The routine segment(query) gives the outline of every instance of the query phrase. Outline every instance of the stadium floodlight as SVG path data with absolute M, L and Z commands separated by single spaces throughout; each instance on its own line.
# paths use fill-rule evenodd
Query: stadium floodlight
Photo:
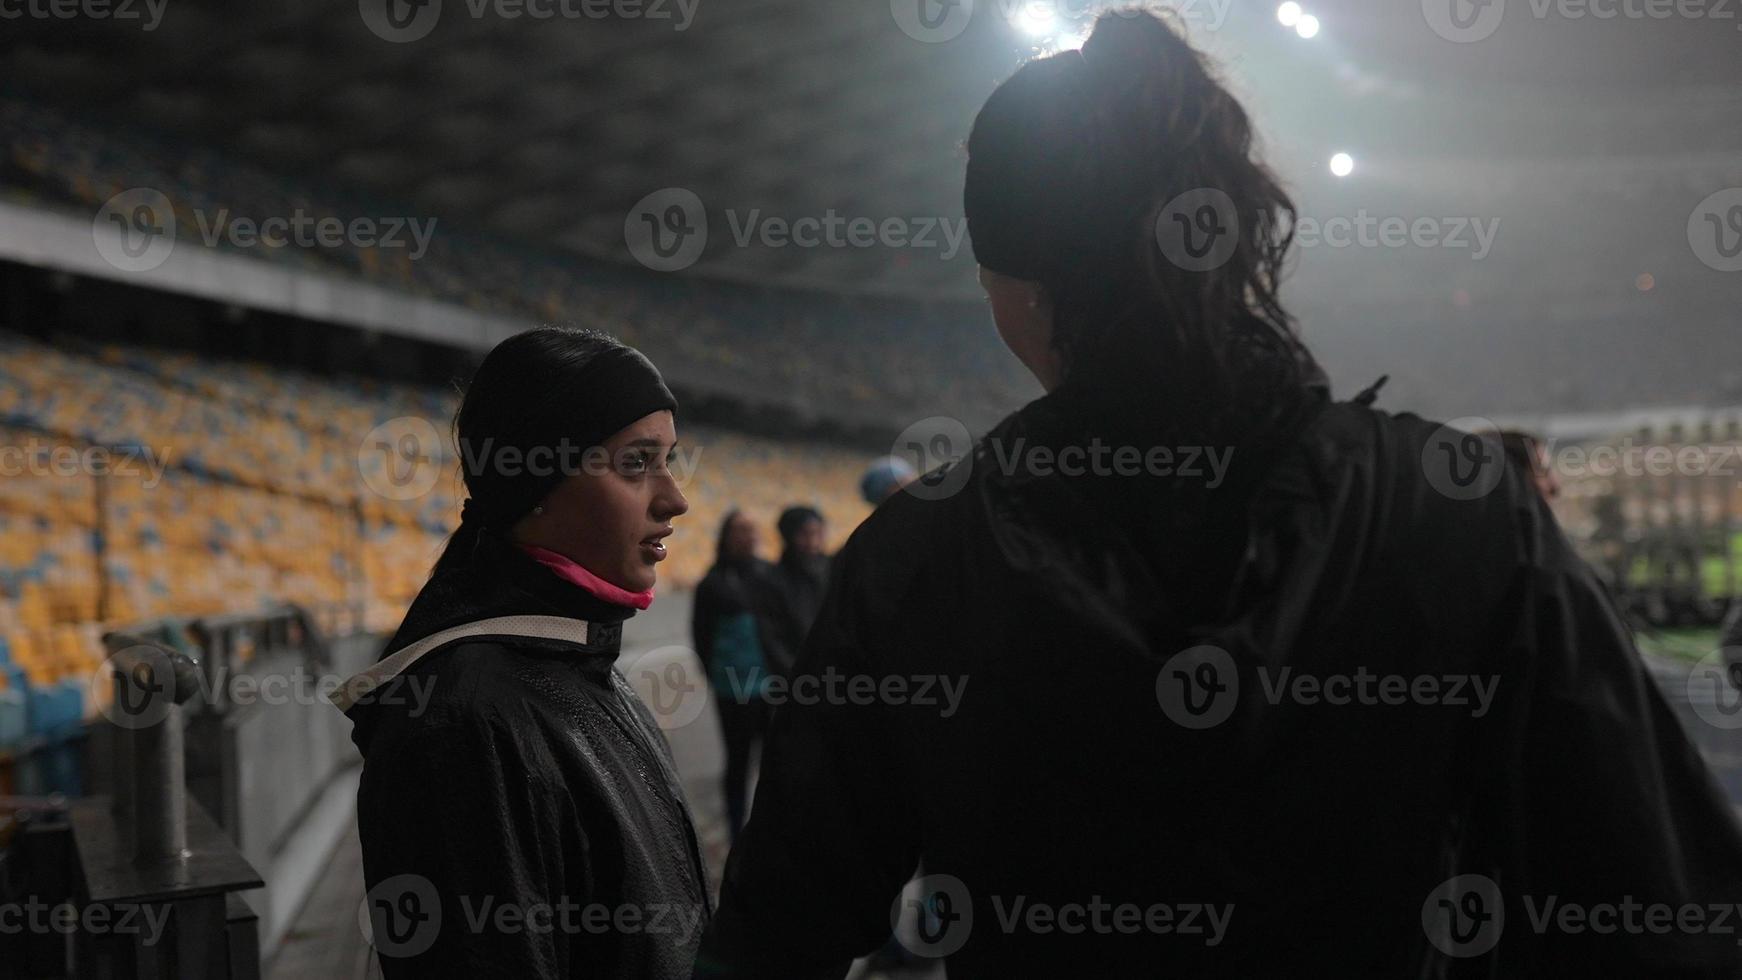
M 1300 19 L 1303 13 L 1301 5 L 1293 0 L 1288 0 L 1277 7 L 1277 18 L 1284 27 L 1294 27 Z
M 1303 39 L 1311 39 L 1319 33 L 1320 25 L 1318 18 L 1309 14 L 1301 14 L 1295 26 L 1296 33 Z
M 1353 157 L 1345 152 L 1338 152 L 1330 158 L 1330 170 L 1336 177 L 1347 177 L 1352 173 L 1355 165 Z
M 1087 39 L 1090 30 L 1086 28 L 1078 31 L 1061 33 L 1052 41 L 1052 46 L 1056 51 L 1079 50 Z
M 1013 19 L 1019 29 L 1035 37 L 1048 37 L 1054 34 L 1057 28 L 1057 12 L 1051 0 L 1031 0 L 1018 7 Z

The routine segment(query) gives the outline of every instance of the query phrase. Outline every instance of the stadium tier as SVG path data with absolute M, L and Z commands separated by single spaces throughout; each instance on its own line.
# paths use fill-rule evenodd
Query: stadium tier
M 391 631 L 422 584 L 459 514 L 458 463 L 447 434 L 456 405 L 449 391 L 355 380 L 318 379 L 256 364 L 222 363 L 183 354 L 111 345 L 83 354 L 0 333 L 0 444 L 9 450 L 0 487 L 0 653 L 9 686 L 63 692 L 81 688 L 102 660 L 101 633 L 145 620 L 258 610 L 290 602 L 311 610 L 319 621 Z M 713 559 L 715 530 L 727 508 L 742 507 L 764 528 L 766 554 L 774 549 L 773 520 L 783 506 L 807 502 L 826 513 L 835 547 L 867 513 L 856 484 L 867 456 L 834 446 L 781 442 L 682 424 L 678 466 L 692 509 L 679 520 L 661 587 L 686 588 L 696 583 Z M 436 445 L 388 443 L 400 460 L 382 454 L 379 437 L 409 419 Z M 387 466 L 433 467 L 422 482 L 391 482 Z M 792 487 L 814 488 L 817 499 L 790 499 Z
M 350 277 L 479 310 L 527 320 L 600 324 L 646 352 L 671 376 L 704 385 L 713 393 L 900 428 L 916 418 L 956 412 L 985 423 L 1034 392 L 1018 364 L 1001 349 L 978 303 L 922 303 L 827 295 L 678 277 L 461 230 L 439 216 L 431 216 L 427 252 L 369 246 L 249 248 L 248 256 L 296 266 L 312 273 Z M 32 204 L 75 207 L 87 217 L 120 192 L 144 186 L 165 194 L 177 214 L 177 241 L 201 242 L 200 229 L 220 214 L 242 217 L 303 214 L 315 217 L 418 214 L 402 204 L 365 198 L 341 186 L 291 180 L 204 147 L 169 143 L 153 134 L 89 126 L 38 105 L 0 98 L 1 186 Z

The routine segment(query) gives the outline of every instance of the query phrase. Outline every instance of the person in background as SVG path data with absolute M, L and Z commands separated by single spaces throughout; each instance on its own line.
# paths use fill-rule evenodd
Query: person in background
M 720 528 L 715 563 L 697 587 L 692 614 L 692 640 L 714 691 L 726 754 L 724 785 L 730 830 L 734 840 L 747 812 L 748 782 L 753 749 L 764 733 L 768 712 L 765 694 L 768 679 L 766 610 L 770 564 L 757 556 L 758 530 L 751 518 L 734 508 L 725 515 Z
M 769 645 L 766 652 L 769 670 L 784 677 L 792 666 L 819 608 L 827 582 L 829 558 L 825 551 L 826 523 L 821 513 L 810 506 L 788 507 L 777 519 L 777 529 L 783 543 L 783 552 L 768 577 L 768 605 Z
M 1546 448 L 1535 435 L 1517 430 L 1504 430 L 1497 434 L 1508 462 L 1531 475 L 1532 483 L 1545 500 L 1552 502 L 1560 496 L 1560 485 L 1548 457 Z
M 860 491 L 863 499 L 872 506 L 876 507 L 914 480 L 918 476 L 912 465 L 899 456 L 887 456 L 874 461 L 860 480 Z

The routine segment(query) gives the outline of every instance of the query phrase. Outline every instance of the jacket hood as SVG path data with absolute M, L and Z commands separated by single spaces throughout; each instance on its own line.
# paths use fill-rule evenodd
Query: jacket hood
M 1117 617 L 1162 630 L 1237 617 L 1255 556 L 1250 513 L 1261 488 L 1302 453 L 1301 435 L 1331 407 L 1327 384 L 1318 377 L 1278 404 L 1269 423 L 1231 439 L 1169 426 L 1165 420 L 1102 420 L 1086 412 L 1081 402 L 1062 389 L 1033 402 L 1007 418 L 976 446 L 966 484 L 1008 567 L 1047 582 L 1052 590 L 1076 595 L 1081 608 L 1095 608 L 1112 599 L 1119 608 Z
M 494 616 L 515 615 L 542 615 L 565 616 L 619 627 L 607 632 L 620 639 L 620 624 L 634 615 L 635 609 L 603 601 L 575 584 L 563 580 L 507 540 L 486 534 L 468 564 L 434 575 L 421 589 L 384 651 L 388 653 L 452 626 Z
M 383 648 L 378 663 L 428 637 L 465 624 L 506 617 L 538 617 L 546 621 L 540 635 L 513 635 L 514 647 L 595 659 L 602 673 L 610 670 L 621 649 L 622 623 L 634 615 L 635 609 L 607 602 L 556 575 L 508 541 L 486 534 L 467 563 L 434 574 L 419 592 L 396 631 Z M 367 697 L 343 709 L 355 726 L 352 737 L 361 749 L 366 749 L 371 723 L 380 705 Z M 347 688 L 364 680 L 361 673 L 343 683 Z M 574 624 L 572 631 L 560 628 L 565 620 Z

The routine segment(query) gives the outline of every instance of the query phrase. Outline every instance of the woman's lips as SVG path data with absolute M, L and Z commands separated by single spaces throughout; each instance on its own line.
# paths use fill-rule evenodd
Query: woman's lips
M 640 544 L 642 551 L 654 561 L 661 561 L 667 556 L 667 549 L 663 539 L 671 534 L 672 530 L 668 529 L 642 540 Z

